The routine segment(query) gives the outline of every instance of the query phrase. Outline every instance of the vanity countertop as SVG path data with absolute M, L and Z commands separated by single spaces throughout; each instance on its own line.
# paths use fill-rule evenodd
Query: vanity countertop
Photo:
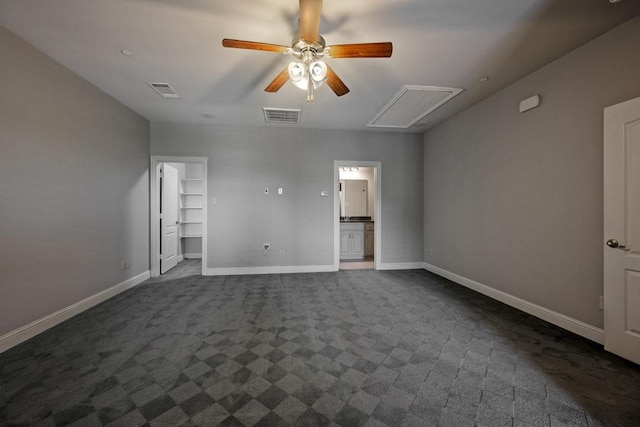
M 340 217 L 340 223 L 371 223 L 375 222 L 370 218 L 372 217 Z

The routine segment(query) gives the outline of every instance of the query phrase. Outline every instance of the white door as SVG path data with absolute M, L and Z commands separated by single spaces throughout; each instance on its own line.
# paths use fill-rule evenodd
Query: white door
M 604 116 L 604 237 L 605 242 L 604 263 L 604 299 L 605 349 L 640 364 L 640 97 L 605 109 Z
M 160 273 L 163 274 L 177 265 L 178 256 L 177 251 L 179 239 L 178 232 L 179 223 L 178 216 L 179 179 L 178 170 L 164 163 L 161 181 L 161 218 L 160 222 L 161 226 L 161 260 Z

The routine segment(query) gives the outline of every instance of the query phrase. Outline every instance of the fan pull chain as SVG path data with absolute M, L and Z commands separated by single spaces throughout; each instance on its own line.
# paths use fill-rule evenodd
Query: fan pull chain
M 314 88 L 313 79 L 310 77 L 309 76 L 308 83 L 307 98 L 307 102 L 312 102 L 314 99 Z

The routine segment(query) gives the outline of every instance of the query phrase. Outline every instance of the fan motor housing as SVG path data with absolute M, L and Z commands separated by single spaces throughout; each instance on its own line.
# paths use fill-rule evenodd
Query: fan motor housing
M 326 43 L 322 36 L 318 36 L 318 40 L 315 42 L 309 42 L 305 40 L 299 35 L 298 35 L 293 38 L 292 45 L 292 53 L 297 59 L 301 59 L 305 56 L 305 52 L 311 52 L 313 58 L 322 58 L 324 55 Z

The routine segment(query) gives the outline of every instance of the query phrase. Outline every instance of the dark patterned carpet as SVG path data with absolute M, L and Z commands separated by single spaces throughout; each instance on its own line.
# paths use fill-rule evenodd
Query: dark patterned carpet
M 0 355 L 0 425 L 157 426 L 190 425 L 265 426 L 439 426 L 640 426 L 640 368 L 603 351 L 601 347 L 424 271 L 343 271 L 335 273 L 213 277 L 190 275 L 200 270 L 198 261 L 186 261 L 165 277 L 150 280 Z

